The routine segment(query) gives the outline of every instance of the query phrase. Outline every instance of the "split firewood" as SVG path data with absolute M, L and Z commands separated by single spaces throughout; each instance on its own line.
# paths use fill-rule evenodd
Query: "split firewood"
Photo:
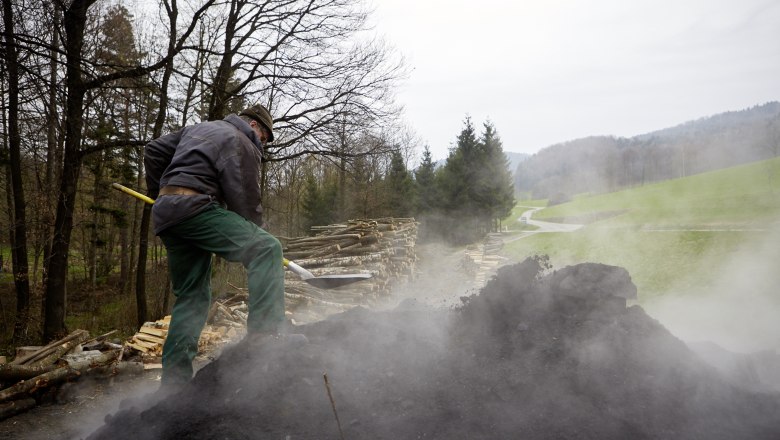
M 134 335 L 134 339 L 135 338 L 142 341 L 157 344 L 164 344 L 165 340 L 166 339 L 158 337 L 150 335 L 149 335 L 140 331 Z

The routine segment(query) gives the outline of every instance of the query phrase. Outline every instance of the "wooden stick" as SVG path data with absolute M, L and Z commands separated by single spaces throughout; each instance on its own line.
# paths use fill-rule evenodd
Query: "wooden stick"
M 53 349 L 58 346 L 71 340 L 79 337 L 82 332 L 87 332 L 84 330 L 76 330 L 69 335 L 62 339 L 55 341 L 28 355 L 18 359 L 13 359 L 15 360 L 10 363 L 19 365 L 26 363 L 34 358 L 38 358 L 44 356 Z
M 340 422 L 336 407 L 335 402 L 333 398 L 328 378 L 326 373 L 323 373 L 324 382 L 327 392 L 332 408 L 338 428 L 341 440 L 344 440 L 344 436 Z
M 0 382 L 15 382 L 32 378 L 42 374 L 53 370 L 57 368 L 55 365 L 39 366 L 18 365 L 10 364 L 0 365 Z
M 77 346 L 85 342 L 89 337 L 89 333 L 83 329 L 82 332 L 78 337 L 51 349 L 50 353 L 41 359 L 35 358 L 27 361 L 26 365 L 37 366 L 43 366 L 52 365 L 64 355 L 72 350 Z

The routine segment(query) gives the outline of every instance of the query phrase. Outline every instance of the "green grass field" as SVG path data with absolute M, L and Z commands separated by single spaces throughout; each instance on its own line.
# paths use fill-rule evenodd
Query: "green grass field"
M 574 233 L 541 233 L 507 243 L 503 254 L 517 261 L 534 254 L 549 254 L 555 267 L 589 261 L 621 266 L 627 268 L 639 290 L 640 301 L 667 294 L 701 294 L 722 283 L 722 276 L 738 263 L 754 257 L 757 261 L 780 260 L 780 221 L 780 158 L 687 177 L 602 195 L 580 195 L 571 202 L 541 210 L 534 215 L 535 220 L 552 220 L 576 223 L 584 219 L 592 221 Z M 539 201 L 519 201 L 518 206 L 540 206 Z M 516 208 L 512 215 L 516 217 L 527 208 Z M 780 274 L 776 274 L 775 285 L 780 285 Z M 775 282 L 763 280 L 770 287 Z

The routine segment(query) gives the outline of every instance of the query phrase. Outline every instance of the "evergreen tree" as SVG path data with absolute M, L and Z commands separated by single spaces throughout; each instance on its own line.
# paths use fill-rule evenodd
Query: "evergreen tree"
M 407 217 L 411 216 L 415 204 L 414 183 L 400 152 L 396 150 L 392 152 L 390 167 L 386 177 L 386 188 L 388 192 L 387 202 L 387 211 L 391 216 L 398 217 Z
M 458 136 L 456 146 L 451 150 L 444 167 L 435 174 L 436 187 L 440 195 L 442 209 L 436 223 L 450 241 L 457 243 L 466 243 L 477 239 L 489 231 L 497 229 L 498 222 L 509 214 L 514 204 L 513 183 L 501 142 L 496 130 L 490 122 L 484 124 L 485 131 L 478 140 L 470 118 L 466 117 L 464 127 Z
M 478 181 L 480 186 L 477 191 L 480 197 L 482 207 L 488 215 L 492 230 L 496 231 L 501 220 L 509 215 L 515 203 L 513 181 L 509 165 L 509 161 L 503 151 L 502 143 L 494 126 L 489 122 L 485 122 L 481 143 L 484 153 L 484 161 Z
M 458 136 L 456 146 L 452 148 L 443 168 L 435 174 L 437 190 L 441 196 L 442 216 L 437 220 L 438 226 L 445 235 L 448 240 L 454 243 L 464 243 L 472 241 L 478 237 L 479 208 L 476 204 L 475 184 L 481 158 L 481 149 L 477 140 L 476 132 L 470 118 L 466 117 L 462 131 Z
M 439 205 L 439 201 L 436 190 L 435 181 L 435 168 L 429 147 L 426 145 L 424 150 L 421 164 L 414 173 L 415 177 L 415 185 L 417 197 L 416 202 L 416 215 L 423 215 L 433 210 Z
M 477 142 L 476 133 L 469 117 L 468 116 L 464 122 L 464 127 L 458 136 L 456 146 L 452 148 L 444 166 L 439 174 L 437 172 L 437 185 L 441 191 L 442 203 L 446 211 L 452 213 L 467 212 L 472 210 L 472 195 L 475 172 L 475 164 L 479 162 L 479 146 Z
M 337 186 L 330 182 L 326 181 L 321 188 L 313 172 L 309 172 L 306 176 L 304 187 L 304 194 L 302 204 L 302 213 L 305 219 L 305 227 L 308 231 L 312 226 L 332 224 L 335 220 L 335 211 L 337 196 Z

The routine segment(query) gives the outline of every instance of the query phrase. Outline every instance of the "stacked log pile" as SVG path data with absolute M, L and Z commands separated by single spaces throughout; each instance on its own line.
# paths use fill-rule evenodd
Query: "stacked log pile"
M 389 294 L 393 286 L 407 281 L 414 277 L 417 259 L 415 248 L 417 233 L 417 222 L 411 218 L 383 218 L 375 219 L 352 220 L 346 223 L 311 227 L 317 234 L 310 237 L 282 238 L 285 257 L 308 269 L 315 275 L 369 273 L 373 275 L 371 279 L 335 289 L 324 290 L 309 285 L 290 272 L 286 273 L 285 292 L 287 307 L 295 321 L 302 322 L 316 321 L 330 314 L 346 310 L 358 305 L 369 306 Z
M 10 417 L 33 407 L 41 401 L 49 400 L 60 384 L 76 379 L 84 374 L 113 375 L 120 371 L 138 372 L 143 369 L 142 365 L 134 363 L 120 362 L 121 358 L 122 346 L 106 341 L 113 332 L 93 338 L 84 330 L 77 330 L 63 338 L 42 347 L 20 347 L 13 361 L 9 363 L 0 363 L 0 420 Z
M 501 234 L 495 233 L 487 235 L 485 239 L 482 243 L 467 247 L 461 265 L 462 270 L 472 276 L 474 281 L 474 287 L 479 288 L 483 287 L 487 281 L 507 259 L 498 255 L 504 243 Z

